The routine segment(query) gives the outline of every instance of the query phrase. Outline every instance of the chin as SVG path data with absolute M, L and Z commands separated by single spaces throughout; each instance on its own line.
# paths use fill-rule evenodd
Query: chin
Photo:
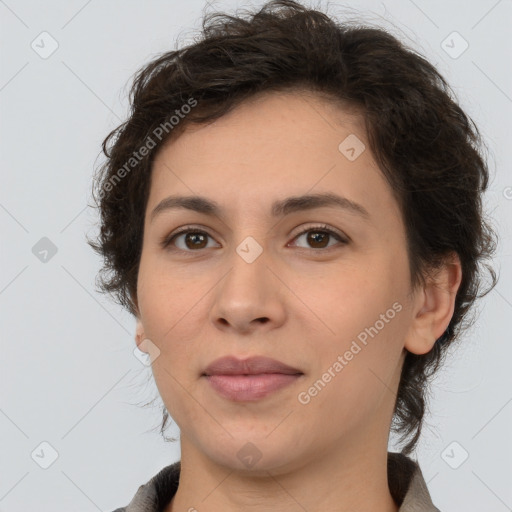
M 257 476 L 268 476 L 268 472 L 277 473 L 284 472 L 287 467 L 291 467 L 299 456 L 296 444 L 288 438 L 277 439 L 268 439 L 268 432 L 263 433 L 258 437 L 253 431 L 252 435 L 242 434 L 238 436 L 223 438 L 221 442 L 217 439 L 214 446 L 204 446 L 203 451 L 213 462 L 230 470 Z

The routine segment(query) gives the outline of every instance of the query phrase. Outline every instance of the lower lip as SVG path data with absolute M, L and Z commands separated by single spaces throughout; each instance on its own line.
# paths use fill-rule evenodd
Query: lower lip
M 295 375 L 274 373 L 275 374 L 239 375 L 216 375 L 206 376 L 206 378 L 215 391 L 224 397 L 234 401 L 256 401 L 291 384 L 297 380 L 303 374 L 293 374 Z

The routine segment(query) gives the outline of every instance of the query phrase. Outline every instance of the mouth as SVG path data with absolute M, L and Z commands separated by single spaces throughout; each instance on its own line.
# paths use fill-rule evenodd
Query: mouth
M 240 359 L 234 356 L 226 356 L 218 359 L 212 362 L 204 371 L 203 375 L 209 376 L 216 375 L 248 375 L 271 374 L 283 374 L 287 375 L 302 374 L 300 370 L 292 367 L 282 362 L 267 357 L 255 356 L 245 359 Z
M 242 360 L 232 356 L 228 356 L 216 360 L 205 369 L 202 375 L 219 395 L 230 400 L 239 402 L 259 400 L 268 395 L 284 388 L 295 382 L 304 375 L 300 370 L 273 359 L 259 356 Z

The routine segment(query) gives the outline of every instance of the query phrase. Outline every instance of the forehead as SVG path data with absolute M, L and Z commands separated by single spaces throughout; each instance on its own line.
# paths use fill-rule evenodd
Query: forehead
M 270 152 L 278 152 L 282 159 L 288 151 L 290 157 L 299 157 L 301 153 L 311 153 L 311 148 L 336 154 L 339 152 L 336 140 L 349 134 L 357 135 L 362 140 L 366 138 L 363 115 L 356 109 L 326 96 L 328 95 L 299 90 L 295 91 L 269 92 L 259 93 L 245 100 L 228 113 L 212 122 L 198 125 L 186 122 L 186 115 L 182 126 L 178 126 L 177 135 L 169 140 L 160 150 L 155 160 L 155 167 L 159 164 L 158 160 L 166 157 L 166 149 L 170 146 L 174 146 L 173 154 L 184 143 L 196 145 L 198 151 L 188 155 L 190 159 L 201 158 L 200 149 L 208 149 L 210 153 L 216 157 L 239 157 L 247 149 L 261 149 L 258 153 L 251 153 L 251 160 L 262 158 Z M 222 154 L 222 149 L 230 150 L 228 154 Z M 212 151 L 213 146 L 219 147 L 218 151 Z M 324 144 L 318 145 L 320 139 L 324 139 Z
M 313 93 L 294 92 L 280 93 L 273 92 L 256 96 L 244 102 L 229 113 L 209 124 L 196 125 L 188 124 L 180 135 L 168 141 L 159 151 L 153 163 L 151 188 L 148 209 L 154 208 L 157 203 L 170 194 L 197 195 L 205 196 L 239 210 L 262 207 L 284 197 L 303 195 L 307 193 L 333 192 L 364 205 L 369 212 L 377 207 L 397 208 L 388 185 L 373 158 L 367 140 L 362 116 L 353 109 L 346 109 Z

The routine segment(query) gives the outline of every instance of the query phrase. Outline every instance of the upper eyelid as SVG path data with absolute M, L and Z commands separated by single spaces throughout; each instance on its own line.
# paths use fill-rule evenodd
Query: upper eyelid
M 342 233 L 338 232 L 338 230 L 330 227 L 326 225 L 322 225 L 318 224 L 320 225 L 315 225 L 303 228 L 297 234 L 293 235 L 293 239 L 294 239 L 310 231 L 314 231 L 316 230 L 320 232 L 324 231 L 329 233 L 329 234 L 337 236 L 342 242 L 348 241 L 348 237 Z

